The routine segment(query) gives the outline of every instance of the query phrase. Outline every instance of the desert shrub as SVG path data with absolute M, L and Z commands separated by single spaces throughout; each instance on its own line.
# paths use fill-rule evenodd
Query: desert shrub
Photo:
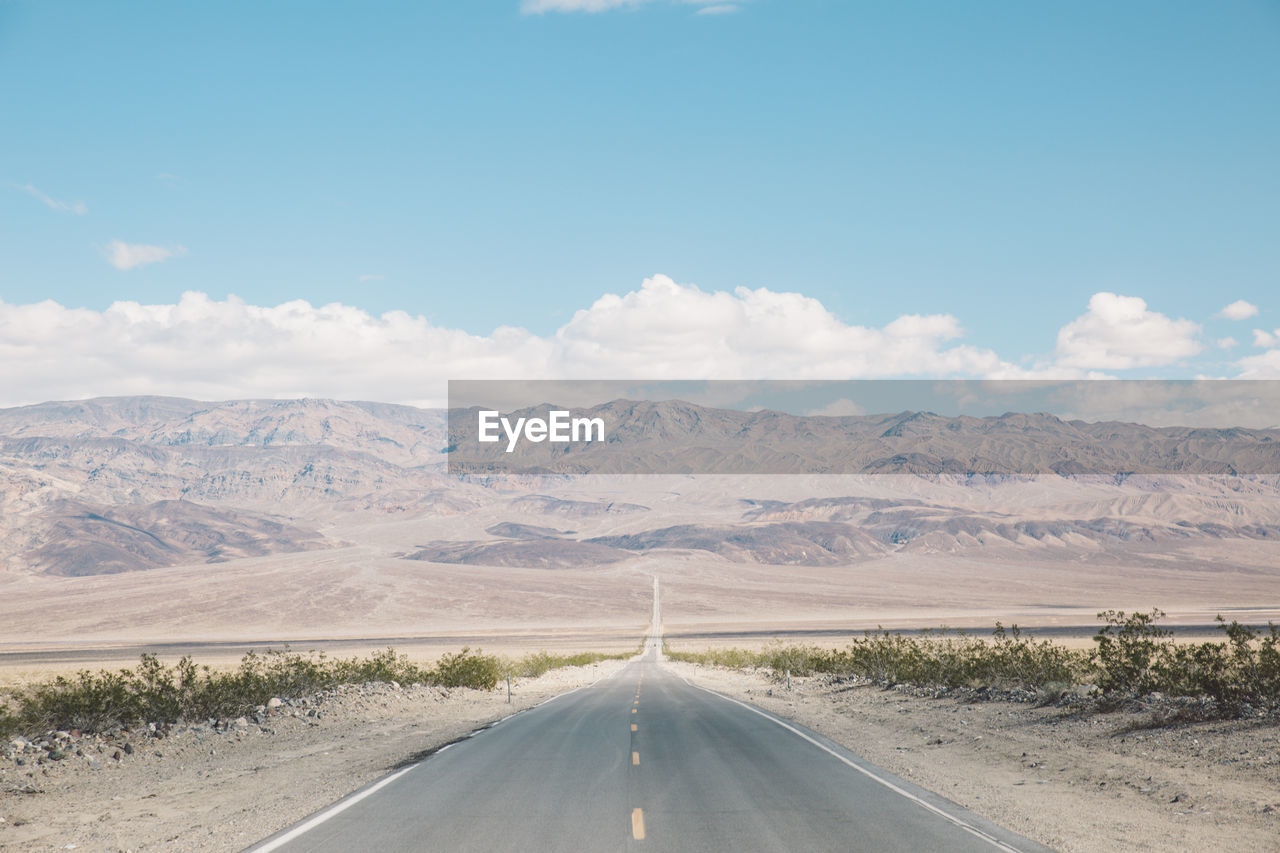
M 483 690 L 493 690 L 503 673 L 503 663 L 498 657 L 482 654 L 480 649 L 473 652 L 465 646 L 460 652 L 444 654 L 438 662 L 432 674 L 433 683 L 447 687 L 466 687 Z
M 503 674 L 515 677 L 537 677 L 558 668 L 584 666 L 606 660 L 614 660 L 625 659 L 632 656 L 633 652 L 613 653 L 585 652 L 566 654 L 555 654 L 543 651 L 528 654 L 518 659 L 503 661 Z
M 579 653 L 570 655 L 533 654 L 512 663 L 468 648 L 443 656 L 434 667 L 424 669 L 390 648 L 363 658 L 331 659 L 320 653 L 297 654 L 286 649 L 246 654 L 234 670 L 217 672 L 186 657 L 169 667 L 152 655 L 143 655 L 136 669 L 85 671 L 14 690 L 0 701 L 0 737 L 19 732 L 35 733 L 58 729 L 92 731 L 150 723 L 171 723 L 183 720 L 226 719 L 248 714 L 274 697 L 291 698 L 310 695 L 341 684 L 385 682 L 493 689 L 503 673 L 540 675 L 553 668 L 580 665 L 611 658 L 626 658 L 628 654 Z
M 758 653 L 739 649 L 719 649 L 696 652 L 667 652 L 671 659 L 734 668 L 759 667 L 769 669 L 774 676 L 828 674 L 843 677 L 861 677 L 877 682 L 955 687 L 981 685 L 1036 688 L 1073 683 L 1088 661 L 1085 655 L 1046 641 L 1033 641 L 1022 636 L 1016 625 L 1007 631 L 998 623 L 992 640 L 971 637 L 961 632 L 954 634 L 925 632 L 916 638 L 886 631 L 868 632 L 843 649 L 827 649 L 810 645 L 771 644 Z
M 339 680 L 344 683 L 379 682 L 395 682 L 403 684 L 436 683 L 432 670 L 420 667 L 410 661 L 406 655 L 396 653 L 394 649 L 390 648 L 373 653 L 367 659 L 354 658 L 338 661 Z
M 1074 682 L 1088 660 L 1082 654 L 1044 640 L 1034 641 L 1023 636 L 1016 625 L 1007 630 L 998 622 L 991 640 L 970 636 L 962 632 L 954 634 L 926 632 L 915 638 L 883 631 L 855 639 L 848 649 L 836 653 L 843 665 L 834 670 L 840 674 L 861 676 L 879 682 L 951 687 L 974 686 L 1038 689 Z
M 1235 621 L 1228 623 L 1219 615 L 1218 620 L 1227 641 L 1177 645 L 1171 642 L 1162 643 L 1156 651 L 1152 682 L 1154 689 L 1171 695 L 1208 697 L 1216 702 L 1219 710 L 1228 715 L 1239 714 L 1247 705 L 1273 706 L 1280 698 L 1280 667 L 1276 667 L 1280 638 L 1276 626 L 1270 624 L 1268 633 L 1264 635 Z
M 0 706 L 0 740 L 8 739 L 18 732 L 20 727 L 20 720 L 5 706 Z
M 59 676 L 50 682 L 33 686 L 16 693 L 16 716 L 21 728 L 34 730 L 73 729 L 94 730 L 137 720 L 142 712 L 142 706 L 134 687 L 134 674 L 129 669 L 116 672 L 101 671 L 97 674 L 82 670 L 73 677 Z
M 812 675 L 817 672 L 830 672 L 832 664 L 829 651 L 810 645 L 786 645 L 779 642 L 768 644 L 757 656 L 758 665 L 769 669 L 777 676 L 789 672 L 793 675 L 800 676 Z
M 1155 625 L 1156 620 L 1166 615 L 1161 611 L 1155 608 L 1148 613 L 1127 614 L 1123 611 L 1110 610 L 1099 613 L 1097 617 L 1106 623 L 1094 636 L 1097 647 L 1094 653 L 1097 685 L 1105 694 L 1144 695 L 1170 686 L 1168 660 L 1171 632 Z
M 1093 657 L 1095 680 L 1105 695 L 1113 701 L 1157 693 L 1185 697 L 1203 697 L 1213 700 L 1220 716 L 1235 716 L 1249 706 L 1275 708 L 1280 702 L 1280 629 L 1269 623 L 1265 634 L 1234 621 L 1229 623 L 1219 615 L 1216 619 L 1226 636 L 1225 642 L 1174 643 L 1171 632 L 1154 624 L 1163 614 L 1160 610 L 1126 615 L 1123 611 L 1107 611 L 1098 615 L 1107 622 L 1094 638 L 1098 644 Z
M 760 653 L 753 652 L 738 648 L 723 648 L 698 651 L 678 651 L 670 649 L 665 650 L 664 655 L 671 660 L 735 669 L 744 669 L 762 666 Z

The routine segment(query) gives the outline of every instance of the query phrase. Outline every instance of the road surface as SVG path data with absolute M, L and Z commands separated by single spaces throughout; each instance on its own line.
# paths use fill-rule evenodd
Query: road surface
M 654 626 L 642 656 L 615 675 L 511 717 L 395 773 L 251 848 L 258 853 L 348 853 L 352 851 L 758 851 L 982 851 L 1043 851 L 1048 849 L 1009 833 L 950 802 L 881 771 L 823 737 L 746 704 L 691 685 L 662 667 L 659 659 L 660 615 L 655 581 Z

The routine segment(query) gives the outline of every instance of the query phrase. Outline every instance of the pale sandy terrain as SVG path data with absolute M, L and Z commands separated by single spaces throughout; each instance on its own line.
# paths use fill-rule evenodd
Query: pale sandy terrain
M 826 735 L 889 771 L 939 793 L 1017 832 L 1064 851 L 1269 850 L 1280 833 L 1280 732 L 1274 722 L 1205 723 L 1165 730 L 1116 734 L 1135 714 L 1068 717 L 1060 710 L 999 702 L 971 703 L 917 697 L 871 687 L 832 686 L 816 679 L 794 679 L 790 690 L 755 674 L 668 663 L 676 673 L 699 685 L 749 701 Z M 562 671 L 517 684 L 515 704 L 506 705 L 504 692 L 353 686 L 313 707 L 297 705 L 225 733 L 205 726 L 179 726 L 162 738 L 140 734 L 110 742 L 76 740 L 67 759 L 24 763 L 0 758 L 0 849 L 30 851 L 73 849 L 92 851 L 154 850 L 233 851 L 286 826 L 420 754 L 517 710 L 619 670 L 620 661 Z M 112 757 L 126 741 L 134 752 Z
M 348 656 L 391 645 L 423 661 L 464 645 L 515 655 L 533 649 L 610 651 L 633 648 L 649 620 L 651 577 L 662 580 L 664 634 L 675 648 L 761 644 L 773 638 L 835 645 L 869 629 L 963 628 L 986 633 L 997 620 L 1075 644 L 1087 643 L 1102 609 L 1166 610 L 1165 624 L 1204 630 L 1217 614 L 1255 624 L 1280 620 L 1280 477 L 1020 478 L 801 475 L 516 477 L 464 480 L 444 475 L 439 413 L 328 401 L 212 404 L 145 399 L 0 410 L 0 683 L 19 683 L 82 667 L 131 665 L 143 649 L 228 666 L 247 648 L 281 644 Z M 107 765 L 83 778 L 118 778 L 117 789 L 156 793 L 154 800 L 121 805 L 72 775 L 64 805 L 45 813 L 61 833 L 93 824 L 97 844 L 117 843 L 116 827 L 176 826 L 182 794 L 219 782 L 232 797 L 199 821 L 210 845 L 264 835 L 263 814 L 235 804 L 243 780 L 270 779 L 257 791 L 286 790 L 288 814 L 302 814 L 415 751 L 503 710 L 484 697 L 443 701 L 424 695 L 403 704 L 335 704 L 332 728 L 282 721 L 274 736 L 241 734 L 230 765 L 170 740 L 179 765 L 154 756 Z M 962 726 L 987 726 L 980 749 L 963 746 L 957 707 L 852 691 L 793 699 L 820 729 L 876 760 L 1022 831 L 1061 798 L 1067 820 L 1101 806 L 1115 786 L 1107 767 L 1127 779 L 1148 756 L 1118 757 L 1106 722 L 1049 724 L 1027 709 L 978 705 Z M 1096 826 L 1135 850 L 1150 830 L 1154 849 L 1183 849 L 1182 826 L 1256 827 L 1240 793 L 1214 794 L 1220 773 L 1169 734 L 1148 776 L 1166 788 L 1184 786 L 1196 807 L 1185 815 L 1155 807 L 1155 793 L 1122 794 L 1123 809 Z M 1115 849 L 1045 823 L 1036 836 L 1067 849 Z M 1066 768 L 1053 781 L 1028 774 L 1030 757 L 1060 754 Z M 1250 755 L 1248 737 L 1227 732 L 1221 742 Z M 747 677 L 716 675 L 743 690 L 761 688 Z M 15 795 L 17 805 L 52 802 L 48 795 Z M 1160 776 L 1169 763 L 1185 765 L 1189 777 Z M 1247 777 L 1246 782 L 1276 790 L 1275 778 Z M 936 728 L 943 744 L 915 742 Z M 62 766 L 40 768 L 59 786 Z M 149 828 L 137 838 L 164 846 Z
M 1233 524 L 1248 530 L 1280 520 L 1280 499 L 1271 485 L 1224 496 L 1212 482 L 1173 495 L 1063 480 L 970 486 L 900 477 L 599 477 L 477 491 L 458 485 L 475 506 L 446 513 L 420 508 L 391 513 L 294 503 L 290 519 L 320 530 L 331 548 L 80 577 L 0 570 L 0 653 L 59 647 L 205 642 L 264 642 L 409 638 L 449 645 L 459 636 L 586 631 L 637 633 L 643 625 L 650 575 L 659 576 L 669 594 L 665 611 L 669 633 L 736 634 L 951 626 L 989 630 L 994 622 L 1089 632 L 1100 609 L 1164 609 L 1171 624 L 1208 624 L 1217 613 L 1254 622 L 1280 618 L 1280 537 L 1175 535 L 1186 524 Z M 767 520 L 744 517 L 759 500 L 790 502 L 849 495 L 895 502 L 919 501 L 944 508 L 961 532 L 930 534 L 899 548 L 824 564 L 774 564 L 701 550 L 659 549 L 605 565 L 555 567 L 424 562 L 403 557 L 428 542 L 492 540 L 487 528 L 512 523 L 573 532 L 576 538 L 624 535 L 679 525 L 731 525 L 747 531 L 793 519 L 822 521 L 840 513 L 819 507 L 775 510 Z M 1095 541 L 1073 534 L 1016 539 L 963 532 L 973 525 L 1061 519 L 1110 519 L 1174 532 L 1128 542 Z M 544 492 L 565 503 L 564 511 L 545 511 L 522 499 Z M 582 514 L 578 505 L 603 507 L 624 501 L 645 511 Z

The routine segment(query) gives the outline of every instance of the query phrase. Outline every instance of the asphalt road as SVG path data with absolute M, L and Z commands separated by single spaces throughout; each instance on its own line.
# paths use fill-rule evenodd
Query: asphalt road
M 663 668 L 656 658 L 656 635 L 642 657 L 615 675 L 511 717 L 395 773 L 249 849 L 256 851 L 348 853 L 352 851 L 835 851 L 1043 851 L 1048 849 L 1001 829 L 950 802 L 876 768 L 823 737 L 753 707 L 691 685 Z

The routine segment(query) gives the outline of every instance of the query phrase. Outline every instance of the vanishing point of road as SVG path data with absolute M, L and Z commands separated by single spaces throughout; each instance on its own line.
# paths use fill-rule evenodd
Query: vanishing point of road
M 683 851 L 869 851 L 953 851 L 957 853 L 1048 850 L 997 826 L 947 800 L 886 773 L 820 735 L 747 704 L 689 684 L 661 666 L 658 590 L 655 578 L 652 629 L 642 656 L 614 675 L 510 717 L 350 795 L 309 818 L 249 848 L 256 853 L 349 853 L 353 851 Z

